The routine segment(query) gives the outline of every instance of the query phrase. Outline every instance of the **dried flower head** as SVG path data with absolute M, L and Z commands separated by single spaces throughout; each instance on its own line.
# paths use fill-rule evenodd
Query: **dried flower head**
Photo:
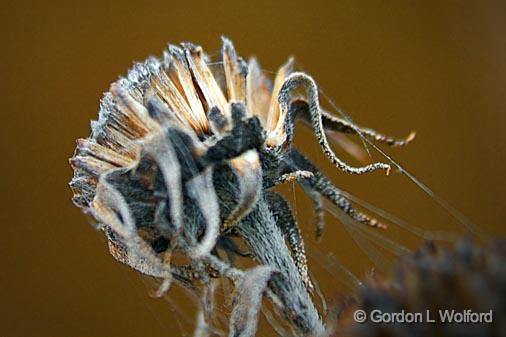
M 279 69 L 272 84 L 254 58 L 247 63 L 237 55 L 231 42 L 224 38 L 221 59 L 212 63 L 200 47 L 189 43 L 167 47 L 162 60 L 153 57 L 134 65 L 126 77 L 114 82 L 101 101 L 99 119 L 91 124 L 92 132 L 89 138 L 79 140 L 75 154 L 70 161 L 75 173 L 70 184 L 74 193 L 74 203 L 93 215 L 108 238 L 110 252 L 117 259 L 144 273 L 164 280 L 157 294 L 162 295 L 174 280 L 193 288 L 197 281 L 209 290 L 213 286 L 212 278 L 228 277 L 239 287 L 230 325 L 231 335 L 249 336 L 255 333 L 261 296 L 266 293 L 285 317 L 300 334 L 319 334 L 325 329 L 311 297 L 312 284 L 309 278 L 303 241 L 290 207 L 284 198 L 271 189 L 276 185 L 297 180 L 315 202 L 318 236 L 323 229 L 322 198 L 328 199 L 355 221 L 371 226 L 382 227 L 377 221 L 357 211 L 333 184 L 303 155 L 293 147 L 294 125 L 297 117 L 310 124 L 324 153 L 333 164 L 344 172 L 357 174 L 390 169 L 388 164 L 375 163 L 362 167 L 351 167 L 337 157 L 328 144 L 325 130 L 354 134 L 394 146 L 401 146 L 413 139 L 397 140 L 358 126 L 321 110 L 315 81 L 305 73 L 293 71 L 293 61 L 289 61 Z M 245 273 L 234 266 L 234 256 L 253 256 L 262 265 Z M 251 252 L 240 252 L 234 240 L 237 236 L 248 245 Z M 188 265 L 176 264 L 173 258 L 176 254 L 187 257 Z M 210 329 L 209 307 L 200 323 Z M 294 95 L 296 87 L 305 88 L 305 95 Z

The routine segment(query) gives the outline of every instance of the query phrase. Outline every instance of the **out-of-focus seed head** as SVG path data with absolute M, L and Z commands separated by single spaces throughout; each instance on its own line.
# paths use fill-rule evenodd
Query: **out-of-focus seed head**
M 333 336 L 425 336 L 505 336 L 506 330 L 503 320 L 506 314 L 506 266 L 504 262 L 506 258 L 506 240 L 498 241 L 484 246 L 465 240 L 450 248 L 440 246 L 430 242 L 413 254 L 401 258 L 391 279 L 374 278 L 368 281 L 356 299 L 347 299 L 342 301 L 339 310 L 337 330 Z M 398 313 L 422 313 L 422 321 L 417 323 L 376 323 L 370 317 L 374 311 L 387 314 Z M 492 312 L 493 322 L 444 322 L 441 316 L 444 312 L 451 315 L 452 311 L 459 314 L 484 313 Z M 353 316 L 357 309 L 365 311 L 367 319 L 364 323 L 357 323 Z M 428 317 L 435 321 L 428 323 Z

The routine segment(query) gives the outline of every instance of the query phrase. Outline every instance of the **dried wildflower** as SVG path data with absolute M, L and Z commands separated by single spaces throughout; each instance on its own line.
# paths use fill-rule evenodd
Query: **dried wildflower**
M 253 58 L 248 63 L 237 55 L 231 42 L 224 38 L 221 60 L 212 64 L 200 47 L 188 43 L 168 47 L 161 61 L 152 57 L 142 63 L 135 64 L 126 77 L 116 81 L 102 99 L 98 121 L 92 123 L 92 133 L 90 138 L 79 140 L 75 155 L 70 161 L 76 173 L 70 184 L 74 192 L 74 203 L 93 215 L 108 238 L 110 252 L 118 260 L 145 274 L 163 279 L 158 295 L 162 295 L 174 280 L 192 288 L 198 280 L 212 294 L 213 278 L 228 277 L 238 286 L 238 295 L 232 316 L 230 330 L 234 336 L 250 336 L 255 333 L 261 296 L 266 293 L 298 332 L 304 334 L 320 334 L 325 329 L 310 295 L 312 285 L 308 273 L 302 236 L 288 204 L 283 197 L 271 190 L 275 185 L 298 180 L 315 202 L 317 213 L 321 215 L 322 197 L 328 199 L 354 220 L 372 226 L 382 226 L 378 222 L 357 211 L 332 183 L 304 156 L 293 148 L 294 124 L 297 117 L 310 123 L 325 155 L 340 169 L 348 173 L 361 174 L 379 169 L 388 171 L 390 166 L 381 162 L 361 167 L 351 167 L 339 159 L 330 148 L 324 130 L 358 135 L 394 146 L 402 146 L 412 139 L 395 140 L 328 114 L 320 109 L 316 84 L 307 74 L 292 71 L 293 63 L 291 59 L 279 69 L 272 85 Z M 234 267 L 234 256 L 254 256 L 263 267 L 244 272 Z M 233 238 L 238 236 L 247 243 L 252 252 L 246 254 L 238 250 Z M 175 254 L 189 258 L 189 264 L 181 265 L 172 261 Z M 306 96 L 296 97 L 292 92 L 299 86 L 306 88 Z M 204 312 L 200 317 L 200 328 L 209 323 Z M 317 226 L 320 233 L 324 222 L 320 215 Z M 228 258 L 220 257 L 224 251 Z
M 506 330 L 502 320 L 506 314 L 506 267 L 504 263 L 506 256 L 506 242 L 502 240 L 483 246 L 465 239 L 453 247 L 443 247 L 430 242 L 413 254 L 401 258 L 398 262 L 391 280 L 377 279 L 370 279 L 361 290 L 357 300 L 348 299 L 342 302 L 338 330 L 334 336 L 489 336 L 505 336 Z M 406 323 L 375 323 L 369 319 L 359 325 L 350 317 L 356 309 L 364 310 L 368 318 L 374 310 L 384 313 L 422 313 L 422 320 L 412 324 Z M 441 314 L 452 313 L 491 313 L 492 322 L 453 322 L 443 321 Z

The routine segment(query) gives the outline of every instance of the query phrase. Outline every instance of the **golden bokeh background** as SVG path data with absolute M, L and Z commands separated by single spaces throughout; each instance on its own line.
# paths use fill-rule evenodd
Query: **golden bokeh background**
M 89 135 L 89 120 L 96 118 L 99 98 L 108 85 L 135 62 L 154 54 L 159 56 L 167 42 L 191 41 L 202 45 L 211 55 L 219 50 L 221 34 L 231 37 L 242 56 L 256 55 L 265 69 L 272 72 L 291 55 L 295 56 L 299 67 L 312 75 L 327 94 L 357 122 L 400 137 L 415 128 L 419 137 L 406 149 L 387 150 L 421 180 L 493 236 L 504 236 L 506 152 L 506 40 L 506 1 L 205 1 L 124 1 L 113 3 L 102 1 L 3 1 L 0 6 L 2 40 L 1 67 L 1 183 L 1 311 L 2 336 L 180 336 L 191 327 L 192 306 L 177 288 L 170 299 L 181 304 L 182 313 L 167 301 L 152 299 L 147 294 L 154 284 L 114 261 L 107 253 L 104 240 L 70 201 L 71 193 L 67 185 L 72 173 L 66 159 L 72 155 L 75 139 Z M 458 231 L 463 228 L 402 175 L 346 176 L 327 165 L 309 131 L 298 128 L 297 144 L 327 170 L 338 185 L 420 227 Z M 369 269 L 367 258 L 352 252 L 354 242 L 330 216 L 320 252 L 331 251 L 360 278 Z M 309 203 L 297 188 L 290 194 L 306 237 L 312 236 Z M 340 281 L 321 273 L 320 282 L 328 288 Z M 413 241 L 400 235 L 395 239 L 409 246 Z

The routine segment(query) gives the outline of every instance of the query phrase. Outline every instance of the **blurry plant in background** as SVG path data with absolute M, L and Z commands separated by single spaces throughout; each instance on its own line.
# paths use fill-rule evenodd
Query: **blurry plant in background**
M 504 262 L 506 255 L 506 241 L 500 240 L 483 246 L 467 239 L 447 247 L 430 242 L 413 254 L 404 256 L 398 261 L 394 273 L 389 277 L 371 278 L 360 288 L 356 297 L 341 299 L 337 312 L 336 329 L 333 336 L 491 336 L 506 336 L 506 327 L 504 320 L 506 313 L 506 266 Z M 362 313 L 364 318 L 357 319 L 357 313 Z M 409 317 L 407 313 L 419 315 Z

